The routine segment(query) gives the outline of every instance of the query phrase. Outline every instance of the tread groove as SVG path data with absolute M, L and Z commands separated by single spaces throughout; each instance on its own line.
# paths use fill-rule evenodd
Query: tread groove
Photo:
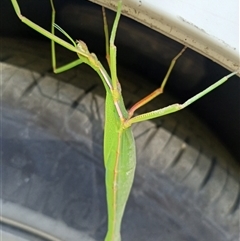
M 146 140 L 145 139 L 145 144 L 143 148 L 143 151 L 147 149 L 150 144 L 151 146 L 151 143 L 154 138 L 154 136 L 158 135 L 157 134 L 157 130 L 155 131 L 154 131 L 149 135 L 148 136 Z M 153 127 L 147 130 L 151 131 L 149 130 L 153 128 Z
M 174 135 L 177 129 L 178 123 L 176 123 L 172 131 L 170 132 L 171 134 L 169 138 L 164 147 L 165 148 L 168 146 L 172 139 L 175 135 Z
M 71 106 L 72 109 L 76 109 L 81 101 L 87 94 L 92 92 L 93 90 L 97 88 L 98 84 L 95 84 L 91 86 L 87 89 L 83 91 L 85 92 L 75 99 L 72 103 Z
M 203 181 L 199 189 L 200 190 L 202 190 L 206 185 L 210 179 L 214 170 L 214 169 L 216 165 L 216 159 L 212 159 L 211 161 L 211 165 L 208 172 L 207 173 L 204 179 L 203 180 Z
M 187 146 L 187 142 L 183 141 L 182 146 L 180 148 L 178 153 L 172 162 L 170 166 L 170 168 L 171 168 L 177 165 L 177 164 L 181 159 L 182 156 L 185 151 Z
M 236 199 L 229 213 L 230 214 L 234 214 L 238 209 L 240 205 L 240 185 L 238 189 L 238 194 Z
M 198 151 L 197 158 L 196 158 L 194 163 L 192 167 L 183 179 L 182 182 L 183 182 L 187 179 L 189 175 L 192 175 L 190 174 L 194 171 L 200 160 L 199 161 L 202 151 L 200 148 Z
M 37 87 L 42 78 L 42 76 L 39 76 L 41 77 L 34 79 L 33 77 L 33 82 L 31 83 L 30 84 L 23 92 L 20 98 L 21 99 L 25 97 L 36 87 Z
M 87 94 L 91 92 L 98 87 L 98 84 L 94 84 L 88 88 L 85 90 L 84 89 L 85 94 Z

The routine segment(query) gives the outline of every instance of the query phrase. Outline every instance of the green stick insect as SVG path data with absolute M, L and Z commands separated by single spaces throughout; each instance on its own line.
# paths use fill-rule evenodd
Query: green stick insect
M 109 41 L 105 10 L 103 9 L 104 29 L 106 40 L 106 55 L 110 70 L 110 76 L 98 60 L 95 54 L 89 52 L 87 46 L 84 42 L 80 41 L 75 42 L 65 31 L 55 24 L 55 12 L 53 0 L 50 0 L 52 11 L 52 24 L 51 33 L 37 25 L 22 15 L 18 4 L 16 0 L 11 0 L 16 13 L 20 20 L 26 24 L 51 40 L 52 52 L 52 64 L 54 73 L 59 73 L 74 67 L 82 63 L 89 65 L 95 70 L 101 79 L 106 90 L 105 113 L 104 142 L 104 163 L 106 171 L 106 184 L 107 198 L 108 220 L 108 230 L 104 241 L 120 241 L 121 237 L 120 233 L 121 223 L 125 208 L 133 182 L 136 164 L 135 143 L 131 128 L 132 124 L 159 117 L 181 110 L 224 83 L 231 77 L 237 73 L 237 71 L 226 76 L 182 104 L 174 104 L 158 110 L 135 116 L 133 116 L 136 110 L 163 92 L 168 78 L 174 66 L 176 61 L 181 55 L 185 51 L 186 47 L 173 59 L 160 88 L 159 88 L 137 103 L 127 111 L 122 98 L 120 84 L 117 77 L 116 58 L 116 47 L 114 44 L 117 28 L 121 13 L 122 1 L 119 1 L 117 11 Z M 78 59 L 60 68 L 56 68 L 55 46 L 55 42 L 61 45 L 69 50 L 77 53 Z M 72 45 L 54 35 L 55 27 L 64 34 L 72 43 Z

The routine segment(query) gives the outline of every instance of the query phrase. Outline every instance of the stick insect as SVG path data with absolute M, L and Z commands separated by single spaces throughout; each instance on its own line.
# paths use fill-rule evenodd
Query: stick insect
M 88 65 L 95 70 L 101 79 L 106 90 L 105 111 L 104 146 L 104 152 L 105 180 L 107 196 L 108 222 L 108 230 L 104 241 L 121 241 L 121 236 L 120 232 L 122 219 L 131 188 L 133 182 L 136 164 L 136 160 L 135 143 L 131 128 L 132 124 L 159 117 L 178 111 L 188 106 L 205 95 L 224 83 L 231 77 L 237 73 L 237 71 L 226 76 L 191 98 L 182 104 L 173 104 L 164 108 L 153 111 L 140 115 L 134 116 L 135 111 L 162 93 L 167 82 L 169 76 L 177 60 L 187 48 L 185 46 L 176 57 L 172 61 L 165 77 L 160 87 L 134 105 L 130 110 L 126 110 L 121 93 L 121 88 L 117 77 L 116 54 L 116 47 L 114 44 L 117 28 L 121 13 L 122 1 L 119 1 L 116 15 L 111 32 L 110 39 L 109 38 L 106 16 L 104 8 L 103 9 L 104 30 L 106 41 L 106 56 L 110 71 L 110 76 L 107 72 L 97 58 L 95 54 L 89 52 L 86 44 L 81 40 L 76 42 L 62 29 L 55 23 L 55 12 L 53 0 L 50 0 L 52 11 L 52 23 L 51 32 L 47 31 L 25 17 L 21 13 L 17 0 L 11 0 L 16 13 L 20 20 L 38 32 L 51 40 L 52 58 L 52 64 L 54 73 L 60 73 L 83 63 Z M 71 51 L 76 52 L 78 59 L 66 65 L 59 68 L 56 67 L 55 47 L 55 42 L 61 45 Z M 55 28 L 64 34 L 71 42 L 71 44 L 55 36 Z

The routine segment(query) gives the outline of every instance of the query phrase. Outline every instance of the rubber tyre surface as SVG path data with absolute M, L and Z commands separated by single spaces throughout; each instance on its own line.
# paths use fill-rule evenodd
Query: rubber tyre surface
M 81 66 L 60 75 L 51 75 L 48 44 L 23 40 L 2 39 L 3 48 L 2 59 L 1 105 L 2 143 L 2 186 L 1 195 L 3 207 L 2 217 L 14 220 L 43 231 L 63 240 L 103 240 L 106 230 L 106 211 L 103 162 L 102 157 L 102 145 L 104 118 L 104 89 L 97 75 L 86 66 Z M 238 241 L 239 235 L 239 167 L 225 149 L 206 127 L 187 111 L 159 119 L 154 122 L 145 122 L 133 126 L 137 147 L 137 167 L 135 180 L 122 225 L 122 241 L 199 241 L 203 240 L 226 241 Z M 123 88 L 123 95 L 128 105 L 151 91 L 151 86 L 135 74 L 119 68 L 119 78 Z M 173 103 L 174 99 L 164 95 L 145 107 L 142 111 L 159 108 Z M 66 58 L 65 53 L 59 60 Z M 59 230 L 65 230 L 62 234 Z

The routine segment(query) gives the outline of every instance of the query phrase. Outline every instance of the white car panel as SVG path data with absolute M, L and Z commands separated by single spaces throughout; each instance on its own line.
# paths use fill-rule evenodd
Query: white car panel
M 231 71 L 236 71 L 239 67 L 239 0 L 194 0 L 196 1 L 188 0 L 123 0 L 123 7 L 122 14 L 134 19 L 151 28 L 191 48 L 218 63 Z M 99 4 L 116 11 L 117 0 L 112 1 L 108 0 L 91 0 L 91 1 Z

